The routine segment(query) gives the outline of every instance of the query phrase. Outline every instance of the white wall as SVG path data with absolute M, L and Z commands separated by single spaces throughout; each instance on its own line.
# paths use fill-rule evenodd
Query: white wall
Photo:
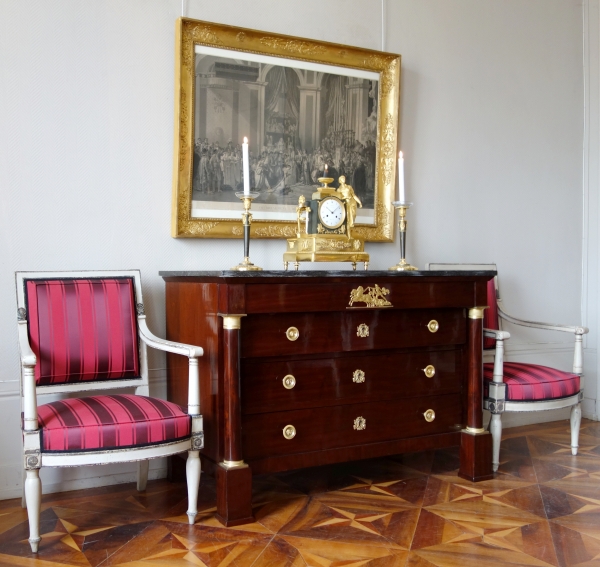
M 163 283 L 157 271 L 175 269 L 227 269 L 241 258 L 240 241 L 174 240 L 169 236 L 172 158 L 174 70 L 174 23 L 182 8 L 180 0 L 31 0 L 27 2 L 0 0 L 0 431 L 0 498 L 18 495 L 20 482 L 18 374 L 13 274 L 15 270 L 141 268 L 150 323 L 157 333 L 164 333 Z M 582 5 L 577 0 L 386 0 L 386 50 L 403 54 L 403 82 L 401 144 L 406 156 L 407 186 L 414 207 L 409 211 L 409 260 L 422 268 L 428 261 L 497 262 L 501 276 L 501 290 L 508 308 L 528 318 L 577 323 L 582 319 L 583 124 Z M 258 0 L 254 2 L 186 0 L 185 16 L 375 49 L 381 49 L 381 4 L 372 0 Z M 44 472 L 45 491 L 132 479 L 131 469 Z M 521 359 L 570 365 L 566 344 L 556 359 L 547 356 L 547 343 L 538 335 L 511 328 L 513 354 Z M 284 248 L 282 241 L 253 241 L 251 258 L 264 268 L 279 269 Z M 370 244 L 371 269 L 384 269 L 398 261 L 398 244 Z M 154 394 L 164 395 L 165 363 L 161 355 L 150 359 Z M 551 343 L 570 339 L 553 335 Z M 165 474 L 159 463 L 152 474 Z M 592 384 L 595 399 L 595 357 Z

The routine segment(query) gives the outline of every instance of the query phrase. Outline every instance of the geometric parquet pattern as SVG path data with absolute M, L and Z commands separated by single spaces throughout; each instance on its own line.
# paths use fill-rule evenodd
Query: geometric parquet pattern
M 255 477 L 253 501 L 256 523 L 225 529 L 215 520 L 215 490 L 213 478 L 202 475 L 198 518 L 194 527 L 187 524 L 185 485 L 149 480 L 147 491 L 139 494 L 131 484 L 43 496 L 42 539 L 37 557 L 29 552 L 27 517 L 18 500 L 0 501 L 0 566 L 183 567 L 438 567 L 539 566 L 600 567 L 600 423 L 583 419 L 578 457 L 571 457 L 568 421 L 506 429 L 502 441 L 500 470 L 493 480 L 473 484 L 458 477 L 458 448 L 431 451 Z

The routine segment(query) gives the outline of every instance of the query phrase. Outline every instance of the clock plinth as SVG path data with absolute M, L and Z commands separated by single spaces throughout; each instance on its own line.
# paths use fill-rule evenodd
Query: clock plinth
M 299 262 L 351 262 L 356 270 L 356 263 L 363 262 L 366 270 L 370 259 L 369 254 L 364 251 L 364 241 L 342 235 L 329 234 L 325 235 L 317 235 L 309 234 L 287 240 L 287 249 L 283 256 L 284 268 L 287 269 L 288 263 L 293 262 L 297 270 Z

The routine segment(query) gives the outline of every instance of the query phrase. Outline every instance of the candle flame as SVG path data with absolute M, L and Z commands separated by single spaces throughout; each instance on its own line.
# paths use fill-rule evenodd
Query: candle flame
M 399 153 L 399 158 L 402 159 L 403 157 L 403 153 L 401 150 Z
M 325 172 L 327 172 L 328 168 L 328 166 L 326 163 L 324 168 Z
M 246 137 L 244 137 L 243 140 L 246 145 L 248 142 L 248 138 Z

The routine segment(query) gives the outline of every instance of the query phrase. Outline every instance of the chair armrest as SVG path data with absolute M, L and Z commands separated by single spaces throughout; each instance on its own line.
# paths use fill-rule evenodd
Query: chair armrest
M 203 351 L 202 347 L 182 343 L 178 343 L 160 338 L 155 335 L 149 330 L 144 316 L 138 316 L 138 321 L 140 336 L 147 345 L 157 349 L 189 357 L 190 358 L 196 358 L 203 355 Z
M 501 301 L 499 301 L 498 306 L 499 316 L 503 319 L 517 325 L 546 330 L 551 330 L 572 333 L 576 335 L 582 335 L 586 334 L 590 331 L 587 327 L 579 326 L 571 326 L 560 324 L 545 323 L 525 320 L 517 318 L 506 313 L 501 306 Z
M 510 334 L 509 332 L 484 328 L 483 330 L 484 336 L 498 340 L 505 340 L 510 338 Z
M 188 403 L 188 414 L 194 416 L 200 415 L 200 398 L 198 357 L 203 355 L 203 351 L 202 347 L 169 341 L 156 336 L 149 330 L 145 319 L 145 315 L 138 315 L 138 323 L 141 339 L 148 345 L 157 349 L 189 357 Z

